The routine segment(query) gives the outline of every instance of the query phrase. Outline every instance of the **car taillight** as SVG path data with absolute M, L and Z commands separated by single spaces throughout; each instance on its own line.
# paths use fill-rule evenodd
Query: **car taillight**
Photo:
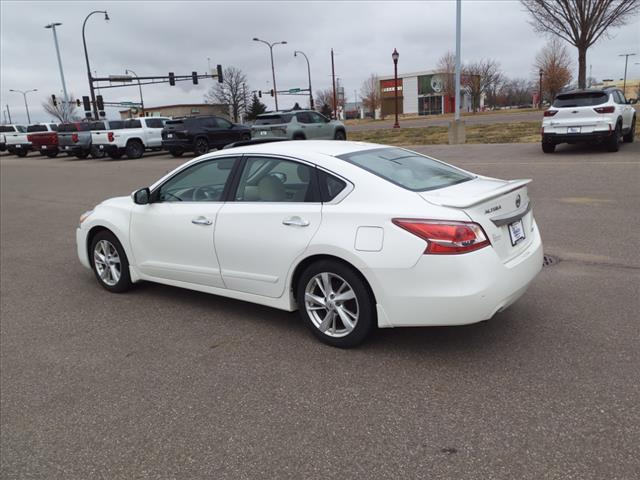
M 107 134 L 108 140 L 109 142 L 113 142 L 114 140 L 114 133 L 110 131 Z
M 555 115 L 558 111 L 559 110 L 545 110 L 543 115 L 545 116 L 543 117 L 550 117 Z
M 79 141 L 79 138 L 77 133 L 72 133 L 72 136 L 71 137 L 73 142 L 76 143 Z
M 615 107 L 613 106 L 609 106 L 605 107 L 598 107 L 593 109 L 598 113 L 603 114 L 608 113 L 612 113 L 615 111 Z
M 421 238 L 427 242 L 427 246 L 424 252 L 426 254 L 458 254 L 465 253 L 480 249 L 491 244 L 481 226 L 475 223 L 467 222 L 410 219 L 393 219 L 392 222 L 398 226 Z
M 32 142 L 33 140 L 33 135 L 27 135 L 27 141 Z

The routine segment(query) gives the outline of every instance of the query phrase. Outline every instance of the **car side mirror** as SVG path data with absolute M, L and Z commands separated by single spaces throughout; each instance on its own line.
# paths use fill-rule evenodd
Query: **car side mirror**
M 145 205 L 150 203 L 150 196 L 151 198 L 150 189 L 147 187 L 138 190 L 133 193 L 132 196 L 134 203 L 140 205 Z

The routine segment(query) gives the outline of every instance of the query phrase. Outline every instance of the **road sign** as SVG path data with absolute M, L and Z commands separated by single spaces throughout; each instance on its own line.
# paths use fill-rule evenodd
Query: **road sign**
M 302 90 L 299 88 L 292 88 L 287 91 L 290 93 L 298 93 Z

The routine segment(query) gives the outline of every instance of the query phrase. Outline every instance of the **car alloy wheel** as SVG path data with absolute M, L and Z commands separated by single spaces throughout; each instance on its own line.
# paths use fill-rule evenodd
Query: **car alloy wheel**
M 209 146 L 207 140 L 203 138 L 200 138 L 196 140 L 194 152 L 198 156 L 206 154 L 209 150 Z
M 93 254 L 94 265 L 99 277 L 102 282 L 111 287 L 117 285 L 120 280 L 122 271 L 120 257 L 116 248 L 111 242 L 103 239 L 96 243 Z
M 315 327 L 324 334 L 333 338 L 339 338 L 349 335 L 356 327 L 359 317 L 359 304 L 354 290 L 348 282 L 337 274 L 327 272 L 323 272 L 314 276 L 309 280 L 305 289 L 305 309 Z

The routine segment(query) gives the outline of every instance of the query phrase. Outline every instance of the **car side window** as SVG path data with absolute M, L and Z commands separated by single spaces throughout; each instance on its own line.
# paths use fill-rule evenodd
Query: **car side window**
M 229 129 L 232 125 L 230 122 L 222 118 L 218 118 L 214 120 L 216 120 L 219 128 Z
M 236 161 L 236 157 L 220 159 L 201 162 L 186 169 L 171 178 L 160 187 L 157 193 L 157 202 L 217 202 L 222 201 L 224 190 Z
M 623 92 L 619 91 L 617 92 L 621 104 L 626 104 L 627 102 Z
M 312 185 L 314 170 L 311 166 L 293 161 L 264 157 L 249 157 L 242 172 L 235 197 L 236 201 L 251 202 L 310 202 L 315 201 Z
M 164 120 L 160 119 L 148 118 L 150 119 L 145 119 L 145 122 L 148 128 L 163 128 L 164 126 Z
M 297 121 L 300 123 L 307 124 L 313 123 L 314 121 L 311 115 L 307 112 L 301 112 L 296 114 Z
M 325 117 L 322 115 L 315 112 L 311 112 L 310 115 L 312 116 L 314 124 L 315 123 L 328 123 L 329 120 Z
M 320 196 L 322 202 L 329 202 L 335 198 L 341 192 L 346 188 L 347 184 L 346 182 L 326 172 L 320 170 L 318 172 Z
M 208 118 L 203 121 L 203 125 L 202 126 L 206 128 L 219 128 L 219 126 L 216 118 Z

